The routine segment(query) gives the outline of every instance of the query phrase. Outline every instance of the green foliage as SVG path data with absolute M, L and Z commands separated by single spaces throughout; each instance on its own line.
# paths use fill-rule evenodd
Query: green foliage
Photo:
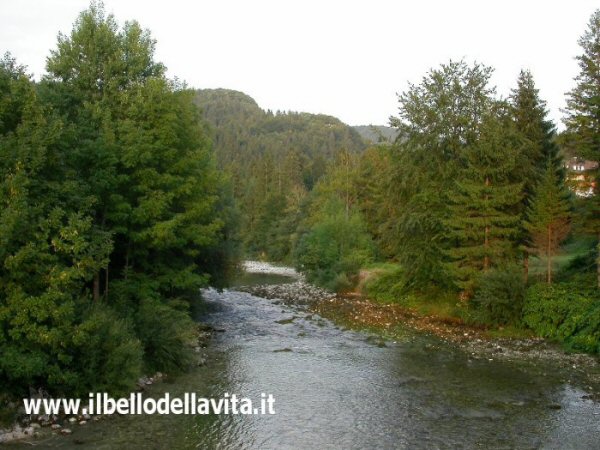
M 165 77 L 163 65 L 154 61 L 154 40 L 134 21 L 120 28 L 113 17 L 105 15 L 102 5 L 95 2 L 80 15 L 70 35 L 59 35 L 57 47 L 47 60 L 48 75 L 36 86 L 8 54 L 0 62 L 0 386 L 18 393 L 30 385 L 57 392 L 99 390 L 126 392 L 143 369 L 176 371 L 185 368 L 190 360 L 186 346 L 191 328 L 187 307 L 216 270 L 227 268 L 235 251 L 234 226 L 236 214 L 227 178 L 219 172 L 200 115 L 193 102 L 194 92 Z
M 73 392 L 77 394 L 83 394 L 93 391 L 104 391 L 119 394 L 123 394 L 130 391 L 142 370 L 143 352 L 142 345 L 129 325 L 107 306 L 95 305 L 85 315 L 82 322 L 73 329 L 72 346 L 69 350 L 73 354 L 70 366 L 76 370 L 70 370 L 77 382 L 73 385 L 69 385 L 68 380 L 64 380 L 66 371 L 61 372 L 58 376 L 60 381 L 65 383 L 63 392 Z M 50 382 L 54 381 L 51 377 Z
M 471 292 L 480 273 L 514 258 L 519 228 L 520 217 L 517 206 L 522 199 L 523 181 L 513 175 L 522 158 L 521 147 L 521 139 L 512 126 L 512 121 L 506 110 L 504 105 L 498 104 L 483 115 L 478 141 L 463 150 L 464 167 L 459 171 L 450 199 L 450 213 L 444 221 L 447 231 L 447 238 L 451 244 L 445 252 L 450 257 L 446 266 L 455 284 L 466 292 Z
M 587 310 L 585 314 L 578 323 L 577 327 L 577 331 L 566 340 L 567 346 L 575 350 L 591 353 L 600 354 L 600 302 L 596 301 L 594 306 Z
M 186 370 L 192 362 L 190 343 L 193 337 L 193 324 L 187 311 L 179 311 L 154 299 L 146 299 L 141 302 L 138 310 L 134 317 L 135 327 L 143 348 L 146 368 L 151 371 L 161 370 L 170 373 L 176 373 Z
M 546 169 L 535 188 L 533 197 L 527 210 L 527 217 L 524 226 L 528 233 L 532 253 L 545 256 L 548 262 L 546 279 L 549 284 L 552 280 L 552 258 L 557 252 L 560 244 L 567 236 L 570 230 L 570 211 L 569 194 L 556 173 L 556 169 L 549 160 Z
M 309 193 L 324 174 L 327 163 L 333 161 L 342 148 L 355 155 L 366 146 L 357 132 L 334 117 L 304 113 L 263 111 L 252 98 L 240 92 L 222 89 L 196 91 L 196 102 L 201 108 L 208 123 L 214 127 L 211 131 L 219 167 L 229 172 L 231 176 L 233 195 L 238 204 L 240 213 L 240 239 L 249 255 L 277 261 L 289 261 L 297 238 L 296 229 L 300 223 Z
M 600 324 L 598 313 L 600 299 L 597 290 L 583 287 L 576 282 L 551 285 L 538 284 L 529 288 L 526 295 L 523 317 L 523 322 L 540 336 L 556 339 L 575 349 L 594 352 L 599 352 Z
M 596 10 L 590 18 L 588 28 L 578 41 L 583 52 L 576 57 L 580 71 L 575 79 L 577 84 L 573 90 L 567 94 L 567 101 L 566 116 L 564 120 L 567 130 L 568 139 L 576 146 L 581 155 L 596 161 L 600 160 L 600 104 L 598 100 L 599 91 L 598 79 L 600 79 L 600 48 L 598 44 L 600 37 L 600 10 Z
M 552 167 L 560 181 L 564 180 L 564 169 L 555 136 L 555 126 L 548 118 L 548 112 L 546 108 L 546 102 L 539 97 L 539 91 L 536 87 L 533 76 L 529 70 L 522 70 L 519 75 L 516 89 L 512 90 L 510 99 L 511 113 L 514 119 L 516 129 L 525 140 L 523 152 L 528 156 L 522 160 L 519 170 L 525 173 L 525 189 L 527 193 L 531 192 L 548 165 Z
M 478 280 L 475 294 L 471 302 L 474 309 L 473 317 L 478 322 L 495 326 L 516 325 L 520 323 L 525 294 L 525 285 L 521 268 L 516 265 L 507 265 L 509 266 L 492 269 L 482 275 Z
M 567 99 L 566 116 L 564 120 L 566 127 L 565 133 L 567 145 L 576 149 L 578 155 L 594 161 L 600 161 L 600 101 L 600 85 L 598 81 L 600 77 L 600 10 L 596 10 L 591 17 L 587 29 L 579 40 L 583 53 L 577 56 L 580 72 L 575 79 L 577 83 L 576 87 L 569 93 Z M 582 216 L 583 229 L 597 238 L 596 264 L 597 268 L 597 286 L 600 290 L 600 183 L 596 182 L 594 195 L 584 201 L 585 212 Z M 598 177 L 598 170 L 596 169 L 594 176 Z
M 322 286 L 335 291 L 346 290 L 352 287 L 355 282 L 354 278 L 357 274 L 359 269 L 373 260 L 374 251 L 372 242 L 359 215 L 354 213 L 350 217 L 346 217 L 341 205 L 337 205 L 337 211 L 327 215 L 318 221 L 300 240 L 296 249 L 296 264 L 300 270 L 306 273 L 308 280 Z
M 371 299 L 384 303 L 398 303 L 407 295 L 407 285 L 404 272 L 400 266 L 395 266 L 391 269 L 382 271 L 379 273 L 376 272 L 372 279 L 368 280 L 365 284 L 366 295 Z

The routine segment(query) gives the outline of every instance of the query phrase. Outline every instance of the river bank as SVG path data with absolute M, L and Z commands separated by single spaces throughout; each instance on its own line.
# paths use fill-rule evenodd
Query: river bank
M 598 357 L 586 354 L 566 352 L 559 344 L 534 336 L 520 337 L 501 337 L 486 328 L 468 325 L 458 319 L 422 314 L 400 305 L 376 303 L 359 294 L 337 295 L 310 284 L 292 269 L 290 275 L 301 279 L 295 282 L 279 285 L 267 285 L 243 286 L 237 289 L 246 292 L 288 305 L 292 305 L 319 315 L 347 328 L 373 332 L 385 339 L 392 340 L 404 334 L 406 327 L 421 333 L 432 335 L 465 351 L 473 359 L 546 361 L 568 370 L 575 376 L 584 378 L 597 387 L 590 386 L 590 395 L 600 400 L 600 365 Z M 269 273 L 269 264 L 263 262 L 259 269 L 264 273 Z M 252 270 L 254 263 L 246 264 L 247 270 Z M 280 267 L 273 267 L 273 271 L 281 271 Z

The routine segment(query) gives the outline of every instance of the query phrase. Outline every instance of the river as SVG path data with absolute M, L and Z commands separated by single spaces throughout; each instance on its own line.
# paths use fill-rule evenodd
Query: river
M 380 346 L 366 334 L 342 329 L 326 320 L 294 308 L 232 289 L 221 292 L 209 289 L 204 292 L 208 311 L 202 319 L 225 332 L 216 333 L 207 351 L 209 363 L 171 382 L 160 383 L 153 386 L 153 394 L 195 392 L 200 396 L 219 397 L 226 392 L 258 399 L 263 392 L 275 396 L 275 415 L 243 416 L 126 416 L 75 427 L 72 436 L 53 436 L 32 441 L 38 448 L 155 449 L 443 449 L 600 449 L 600 403 L 588 398 L 582 386 L 563 369 L 555 369 L 551 363 L 513 362 L 472 358 L 466 353 L 436 339 L 408 330 L 403 338 Z M 263 275 L 270 282 L 283 282 L 283 278 Z M 27 443 L 12 448 L 32 448 Z

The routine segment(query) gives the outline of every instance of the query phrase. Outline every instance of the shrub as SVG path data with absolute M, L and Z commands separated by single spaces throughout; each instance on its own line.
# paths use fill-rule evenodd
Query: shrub
M 142 348 L 140 342 L 133 333 L 129 325 L 118 317 L 109 307 L 102 305 L 96 305 L 87 312 L 81 324 L 76 327 L 73 334 L 72 363 L 68 365 L 76 372 L 71 373 L 65 372 L 58 374 L 51 378 L 80 394 L 94 390 L 120 394 L 130 391 L 141 371 L 142 363 Z
M 404 273 L 400 266 L 397 266 L 390 270 L 387 270 L 375 276 L 370 280 L 365 283 L 365 289 L 368 297 L 383 303 L 396 303 L 406 296 L 406 288 L 405 284 Z
M 153 298 L 142 300 L 134 319 L 137 335 L 141 341 L 144 352 L 144 359 L 147 369 L 153 371 L 159 370 L 174 373 L 180 372 L 188 368 L 192 360 L 191 349 L 189 344 L 192 339 L 194 330 L 193 322 L 187 312 L 178 310 Z
M 570 337 L 566 339 L 566 343 L 569 348 L 586 352 L 600 354 L 600 303 L 596 302 L 593 306 L 589 309 L 579 322 L 575 332 Z
M 524 323 L 539 335 L 545 337 L 563 340 L 574 333 L 579 323 L 593 304 L 593 297 L 572 283 L 561 283 L 552 285 L 538 284 L 533 286 L 528 289 L 525 302 L 523 318 Z
M 579 283 L 571 282 L 552 285 L 539 284 L 531 287 L 527 292 L 524 310 L 524 323 L 539 335 L 548 338 L 552 338 L 565 343 L 568 348 L 594 353 L 600 353 L 600 295 L 596 289 L 581 287 Z
M 474 310 L 473 319 L 476 321 L 491 325 L 506 325 L 510 324 L 517 325 L 520 323 L 525 294 L 525 285 L 521 268 L 515 265 L 511 265 L 506 267 L 492 269 L 483 274 L 478 281 L 476 290 L 472 302 Z
M 373 261 L 374 251 L 374 246 L 370 237 L 366 231 L 359 215 L 352 215 L 347 219 L 344 214 L 335 214 L 324 218 L 313 226 L 300 240 L 295 252 L 296 264 L 300 270 L 306 273 L 308 281 L 335 291 L 350 289 L 354 283 L 352 282 L 361 267 Z

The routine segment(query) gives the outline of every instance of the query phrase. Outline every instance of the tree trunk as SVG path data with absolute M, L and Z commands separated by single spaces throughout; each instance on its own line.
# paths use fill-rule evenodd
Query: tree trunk
M 597 253 L 596 261 L 597 267 L 597 286 L 600 290 L 600 233 L 598 233 Z
M 107 264 L 105 271 L 105 281 L 104 300 L 106 301 L 108 300 L 109 288 L 109 264 Z
M 131 242 L 132 241 L 128 240 L 125 257 L 124 277 L 125 281 L 126 280 L 128 279 L 129 265 L 130 256 L 131 248 Z
M 547 240 L 547 247 L 546 251 L 547 261 L 547 284 L 551 284 L 552 282 L 552 268 L 551 245 L 551 241 L 552 233 L 550 225 L 548 225 L 547 232 L 548 239 Z
M 484 245 L 485 251 L 486 253 L 484 257 L 483 268 L 484 271 L 487 271 L 489 267 L 489 257 L 488 253 L 489 241 L 489 226 L 486 225 L 485 230 Z
M 490 228 L 488 224 L 485 225 L 484 234 L 484 250 L 485 252 L 483 264 L 483 270 L 486 271 L 488 270 L 490 262 L 489 259 L 489 238 Z M 485 186 L 489 186 L 490 185 L 490 181 L 488 177 L 486 177 L 485 182 Z M 486 202 L 488 199 L 487 193 L 485 197 Z
M 524 266 L 524 283 L 526 284 L 528 283 L 529 269 L 529 254 L 526 252 L 525 252 L 523 264 Z
M 99 271 L 95 273 L 93 283 L 93 298 L 94 302 L 98 302 L 100 298 L 100 273 Z

